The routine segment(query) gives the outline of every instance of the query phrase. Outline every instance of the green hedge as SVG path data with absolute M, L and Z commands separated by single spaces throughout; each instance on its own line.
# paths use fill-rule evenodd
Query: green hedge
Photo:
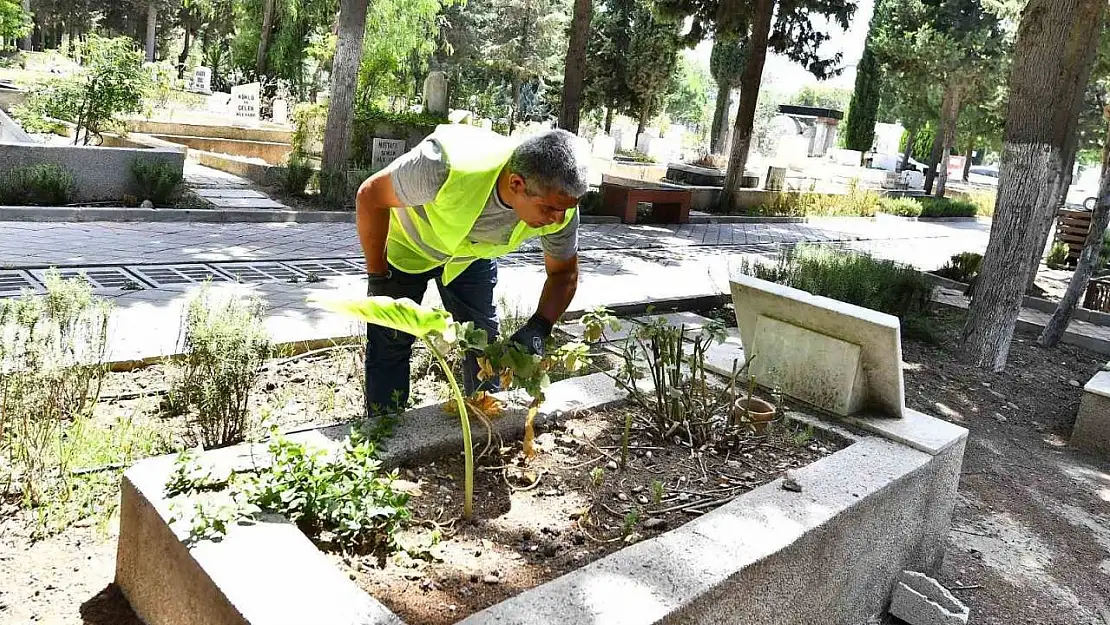
M 887 260 L 880 260 L 864 254 L 839 251 L 821 245 L 803 244 L 781 252 L 774 263 L 758 260 L 752 261 L 742 260 L 739 268 L 742 273 L 823 296 L 894 315 L 900 318 L 904 334 L 917 338 L 930 339 L 935 335 L 929 316 L 933 284 L 924 274 L 912 268 Z
M 408 112 L 394 113 L 372 106 L 360 106 L 355 112 L 351 136 L 350 168 L 361 169 L 370 167 L 374 137 L 408 139 L 413 135 L 426 136 L 434 131 L 435 127 L 448 122 L 447 118 L 429 114 Z M 312 154 L 312 147 L 322 144 L 326 124 L 327 104 L 298 105 L 293 114 L 294 129 L 292 143 L 294 150 Z
M 977 205 L 969 201 L 944 198 L 937 198 L 926 197 L 918 199 L 922 206 L 921 217 L 973 217 L 977 215 L 979 209 Z

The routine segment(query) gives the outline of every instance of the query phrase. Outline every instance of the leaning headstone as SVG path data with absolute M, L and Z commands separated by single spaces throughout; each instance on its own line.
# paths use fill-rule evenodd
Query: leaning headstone
M 272 120 L 274 123 L 284 125 L 288 123 L 288 102 L 281 98 L 275 98 L 272 103 Z
M 446 115 L 448 111 L 447 102 L 447 79 L 445 74 L 441 71 L 431 71 L 424 81 L 423 90 L 425 105 L 427 112 L 438 115 Z
M 737 275 L 730 286 L 745 353 L 752 358 L 751 373 L 762 386 L 781 389 L 783 393 L 838 415 L 849 416 L 864 410 L 890 417 L 902 417 L 905 407 L 899 320 L 893 316 L 745 275 Z
M 202 66 L 197 66 L 193 71 L 189 85 L 188 90 L 196 93 L 211 94 L 211 72 L 210 68 Z
M 405 152 L 406 148 L 406 141 L 400 140 L 373 138 L 372 150 L 371 169 L 374 171 L 379 171 Z
M 231 87 L 233 115 L 235 123 L 239 125 L 258 126 L 260 119 L 260 83 L 252 83 Z

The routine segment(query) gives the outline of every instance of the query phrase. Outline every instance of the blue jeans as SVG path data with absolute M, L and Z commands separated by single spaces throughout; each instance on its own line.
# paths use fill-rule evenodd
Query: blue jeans
M 476 328 L 485 330 L 491 341 L 497 337 L 499 324 L 493 294 L 497 279 L 496 260 L 478 259 L 471 264 L 449 284 L 445 285 L 441 282 L 442 267 L 420 274 L 407 274 L 391 266 L 393 291 L 396 298 L 408 298 L 421 303 L 430 280 L 435 280 L 445 309 L 459 322 L 473 322 Z M 365 384 L 366 412 L 368 417 L 402 410 L 408 405 L 410 385 L 410 359 L 415 336 L 368 323 L 365 365 Z M 497 378 L 479 384 L 477 377 L 478 367 L 474 354 L 467 354 L 464 363 L 464 389 L 469 394 L 477 390 L 497 391 Z

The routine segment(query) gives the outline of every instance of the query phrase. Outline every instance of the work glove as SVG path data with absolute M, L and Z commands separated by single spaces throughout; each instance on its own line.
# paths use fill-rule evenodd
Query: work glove
M 397 291 L 397 285 L 392 276 L 390 270 L 382 273 L 367 273 L 367 296 L 371 297 L 376 296 L 387 296 L 395 299 L 398 298 Z
M 551 333 L 553 324 L 536 313 L 521 328 L 510 337 L 511 341 L 519 345 L 522 350 L 530 354 L 541 356 L 545 355 L 544 344 Z

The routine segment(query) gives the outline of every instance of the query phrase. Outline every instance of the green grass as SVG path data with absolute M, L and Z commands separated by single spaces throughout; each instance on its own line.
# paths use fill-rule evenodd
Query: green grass
M 934 334 L 929 319 L 932 284 L 925 275 L 911 268 L 886 260 L 881 260 L 862 254 L 838 251 L 819 245 L 800 245 L 791 250 L 782 251 L 775 263 L 742 261 L 740 269 L 743 273 L 819 295 L 894 315 L 901 319 L 904 335 L 931 340 Z
M 879 200 L 879 210 L 884 213 L 894 215 L 908 217 L 916 217 L 921 215 L 922 211 L 922 207 L 921 203 L 911 198 L 902 197 L 900 198 L 889 198 L 885 197 Z
M 787 192 L 778 194 L 772 203 L 758 206 L 748 214 L 762 216 L 861 216 L 868 217 L 873 216 L 880 205 L 881 196 L 875 191 L 860 187 L 855 179 L 849 183 L 847 192 L 843 194 L 833 194 L 817 193 L 812 188 L 805 192 Z
M 922 206 L 921 217 L 975 217 L 978 213 L 979 207 L 972 201 L 944 198 L 923 197 L 918 199 Z

